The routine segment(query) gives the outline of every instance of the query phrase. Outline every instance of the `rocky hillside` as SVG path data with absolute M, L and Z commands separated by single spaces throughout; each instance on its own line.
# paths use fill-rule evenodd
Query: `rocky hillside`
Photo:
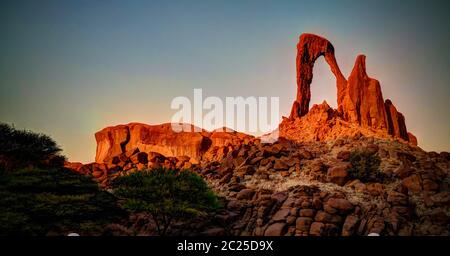
M 198 163 L 187 156 L 167 157 L 161 154 L 141 152 L 137 149 L 121 154 L 108 163 L 95 163 L 81 166 L 77 170 L 83 173 L 90 174 L 105 186 L 115 177 L 148 168 L 155 168 L 159 167 L 194 170 L 203 176 L 218 194 L 226 199 L 226 209 L 212 217 L 214 221 L 193 223 L 193 228 L 185 232 L 219 232 L 223 234 L 246 235 L 364 235 L 375 233 L 386 235 L 426 235 L 449 234 L 450 227 L 448 221 L 450 196 L 448 192 L 450 163 L 450 153 L 425 152 L 417 147 L 396 141 L 363 136 L 359 134 L 353 137 L 349 136 L 323 142 L 311 142 L 295 143 L 285 139 L 273 144 L 261 144 L 257 138 L 244 144 L 215 147 L 206 153 Z M 379 165 L 373 169 L 373 175 L 366 177 L 355 172 L 351 157 L 358 151 L 365 152 L 370 157 L 379 158 Z
M 163 167 L 173 169 L 189 169 L 202 175 L 214 190 L 223 198 L 225 207 L 217 213 L 197 219 L 170 230 L 171 234 L 244 235 L 344 235 L 366 235 L 373 233 L 384 235 L 450 235 L 450 196 L 449 189 L 450 167 L 450 153 L 424 152 L 417 144 L 416 138 L 407 131 L 404 117 L 394 106 L 390 100 L 384 100 L 379 82 L 367 76 L 364 56 L 358 56 L 353 70 L 348 79 L 344 79 L 334 56 L 334 47 L 326 39 L 310 34 L 300 36 L 297 59 L 297 98 L 293 105 L 290 117 L 284 118 L 279 127 L 280 140 L 272 144 L 262 144 L 258 138 L 235 132 L 173 132 L 168 124 L 150 126 L 136 123 L 105 128 L 96 134 L 97 146 L 96 163 L 86 164 L 66 163 L 70 167 L 79 172 L 91 175 L 106 188 L 115 177 L 142 170 Z M 314 61 L 323 55 L 336 77 L 338 92 L 338 109 L 332 109 L 326 102 L 309 108 L 310 90 Z M 132 226 L 136 231 L 142 227 Z

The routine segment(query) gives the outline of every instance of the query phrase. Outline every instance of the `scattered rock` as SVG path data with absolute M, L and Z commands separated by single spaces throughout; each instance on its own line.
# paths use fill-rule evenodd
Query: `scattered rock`
M 307 232 L 310 230 L 311 223 L 313 222 L 313 219 L 308 217 L 298 217 L 296 221 L 296 229 L 300 231 Z
M 310 235 L 315 236 L 320 236 L 324 234 L 325 228 L 325 224 L 320 222 L 314 222 L 311 224 L 310 231 Z
M 345 220 L 342 231 L 342 236 L 352 236 L 355 232 L 356 229 L 359 222 L 359 218 L 356 216 L 352 215 L 348 215 L 346 219 Z
M 419 175 L 414 174 L 410 176 L 404 179 L 403 178 L 402 185 L 405 187 L 410 191 L 415 192 L 420 192 L 422 189 L 422 181 Z
M 264 234 L 266 236 L 283 236 L 286 231 L 286 227 L 287 229 L 286 223 L 282 223 L 278 222 L 271 225 L 267 228 Z
M 340 165 L 332 167 L 329 168 L 327 172 L 327 179 L 328 181 L 336 184 L 342 186 L 348 181 L 349 177 L 348 173 L 347 171 L 350 165 L 348 164 L 340 164 Z
M 347 213 L 354 209 L 354 208 L 353 204 L 348 201 L 348 200 L 340 198 L 331 198 L 326 202 L 326 206 L 327 205 L 338 210 L 339 212 L 343 213 Z
M 236 198 L 240 200 L 241 199 L 247 199 L 247 200 L 252 198 L 255 193 L 255 191 L 251 189 L 244 189 L 242 190 L 237 194 Z
M 272 218 L 273 221 L 280 221 L 287 220 L 285 219 L 289 216 L 290 210 L 291 209 L 284 208 L 286 209 L 281 209 L 275 213 L 273 217 Z

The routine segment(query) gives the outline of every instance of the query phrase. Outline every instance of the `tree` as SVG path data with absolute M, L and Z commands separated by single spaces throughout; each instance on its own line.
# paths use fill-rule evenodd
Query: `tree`
M 65 158 L 64 156 L 60 155 L 61 150 L 54 140 L 45 134 L 40 134 L 25 130 L 18 130 L 8 124 L 0 123 L 0 168 L 6 171 L 28 167 L 49 168 L 60 167 L 64 164 Z
M 44 235 L 53 234 L 62 235 L 72 232 L 91 235 L 102 234 L 104 226 L 125 216 L 125 212 L 118 206 L 117 199 L 110 193 L 100 190 L 97 183 L 88 177 L 66 169 L 52 169 L 48 170 L 36 169 L 23 169 L 5 173 L 0 176 L 0 235 Z
M 217 198 L 209 188 L 205 181 L 198 175 L 189 171 L 180 171 L 160 169 L 139 172 L 120 177 L 113 181 L 114 194 L 123 200 L 123 207 L 128 210 L 135 213 L 149 213 L 156 224 L 157 232 L 162 236 L 166 234 L 169 227 L 174 220 L 181 220 L 206 213 L 206 211 L 214 209 L 218 207 L 218 202 Z
M 17 130 L 12 126 L 0 123 L 0 235 L 32 235 L 65 234 L 69 232 L 75 232 L 83 234 L 102 234 L 104 226 L 125 216 L 125 211 L 118 206 L 116 197 L 105 191 L 100 190 L 98 184 L 88 177 L 62 167 L 66 157 L 60 155 L 61 150 L 53 139 L 46 135 L 23 130 Z

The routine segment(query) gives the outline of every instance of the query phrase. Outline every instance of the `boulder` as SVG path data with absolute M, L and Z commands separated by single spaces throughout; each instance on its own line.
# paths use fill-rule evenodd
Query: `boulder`
M 271 225 L 267 228 L 264 234 L 264 236 L 281 236 L 285 233 L 287 228 L 286 223 L 283 223 L 279 222 Z
M 276 159 L 274 165 L 273 169 L 274 168 L 276 170 L 285 170 L 289 169 L 289 167 L 286 162 L 281 159 Z
M 414 174 L 410 176 L 404 179 L 403 178 L 402 185 L 405 187 L 410 191 L 414 192 L 418 192 L 422 191 L 422 181 L 419 175 L 415 174 Z
M 337 198 L 330 198 L 325 204 L 337 210 L 342 213 L 347 213 L 354 209 L 354 208 L 353 204 L 348 201 L 347 199 Z
M 339 223 L 343 220 L 342 219 L 341 217 L 337 215 L 333 215 L 328 213 L 324 211 L 318 211 L 316 215 L 314 219 L 314 220 L 318 222 L 333 223 Z
M 359 222 L 359 218 L 357 216 L 353 215 L 348 215 L 345 220 L 344 223 L 342 230 L 342 236 L 350 236 L 354 234 L 356 230 L 357 226 Z
M 310 229 L 311 224 L 313 221 L 313 219 L 308 217 L 298 217 L 296 221 L 296 229 L 303 232 L 308 232 Z
M 248 200 L 252 198 L 255 193 L 255 191 L 251 189 L 241 189 L 243 190 L 239 191 L 236 197 L 236 198 L 240 200 L 243 199 Z
M 314 217 L 314 216 L 316 212 L 316 210 L 312 209 L 301 209 L 299 212 L 299 216 L 302 217 Z
M 270 197 L 274 200 L 279 204 L 281 205 L 288 197 L 287 193 L 283 192 L 278 192 L 274 194 Z
M 324 234 L 325 230 L 325 224 L 320 222 L 313 222 L 310 227 L 310 232 L 309 230 L 310 235 L 315 236 L 320 236 Z
M 334 166 L 329 168 L 327 172 L 327 178 L 328 182 L 334 183 L 338 185 L 342 186 L 348 181 L 349 177 L 349 175 L 347 171 L 350 166 L 350 164 L 339 164 L 341 165 Z
M 285 219 L 289 216 L 290 212 L 290 209 L 286 208 L 282 209 L 280 209 L 280 210 L 276 212 L 272 218 L 272 220 L 276 222 L 278 221 L 282 221 L 287 220 Z

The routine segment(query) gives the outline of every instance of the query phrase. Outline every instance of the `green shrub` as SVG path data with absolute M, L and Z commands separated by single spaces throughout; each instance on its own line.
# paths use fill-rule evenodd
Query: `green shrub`
M 181 220 L 206 213 L 209 210 L 213 210 L 219 206 L 217 198 L 214 194 L 208 187 L 205 181 L 198 175 L 189 171 L 179 171 L 160 169 L 149 171 L 144 171 L 117 178 L 113 183 L 114 193 L 120 198 L 124 200 L 123 207 L 132 212 L 150 214 L 156 225 L 157 230 L 160 235 L 165 235 L 172 222 L 176 220 Z
M 348 171 L 350 176 L 355 179 L 358 179 L 363 182 L 382 182 L 386 178 L 384 174 L 380 171 L 379 167 L 381 162 L 380 158 L 375 154 L 364 150 L 362 151 L 355 151 L 351 152 L 350 157 L 350 162 L 352 166 Z
M 105 225 L 125 216 L 125 212 L 118 206 L 116 198 L 108 192 L 100 190 L 97 184 L 88 177 L 78 174 L 66 169 L 52 169 L 48 170 L 36 169 L 24 169 L 6 173 L 0 177 L 0 235 L 41 235 L 54 234 L 63 235 L 69 232 L 75 232 L 92 235 L 101 234 Z

